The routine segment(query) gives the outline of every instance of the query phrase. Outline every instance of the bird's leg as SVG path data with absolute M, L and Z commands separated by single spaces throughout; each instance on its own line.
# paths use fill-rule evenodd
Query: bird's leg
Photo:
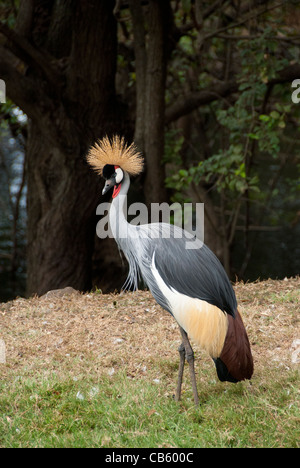
M 187 361 L 189 365 L 190 375 L 192 386 L 194 398 L 195 405 L 198 406 L 199 404 L 199 399 L 197 389 L 195 372 L 194 363 L 194 353 L 188 338 L 187 334 L 183 328 L 179 327 L 182 336 L 184 349 L 185 349 L 185 356 Z M 179 373 L 181 369 L 180 367 L 179 371 Z M 178 380 L 178 384 L 179 386 L 179 382 Z
M 182 381 L 183 377 L 183 373 L 185 361 L 185 350 L 184 343 L 181 343 L 181 344 L 178 349 L 178 350 L 180 357 L 179 371 L 178 376 L 178 380 L 175 398 L 176 402 L 180 400 L 181 392 Z

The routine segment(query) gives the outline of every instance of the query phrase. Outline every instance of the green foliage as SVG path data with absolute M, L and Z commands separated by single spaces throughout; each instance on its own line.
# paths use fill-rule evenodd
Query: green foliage
M 175 130 L 168 130 L 170 131 L 166 132 L 165 139 L 164 158 L 163 162 L 166 163 L 172 163 L 177 165 L 181 165 L 182 163 L 180 153 L 184 139 L 182 135 L 180 135 L 179 131 Z
M 214 103 L 213 108 L 220 127 L 215 139 L 224 142 L 209 158 L 202 160 L 188 169 L 180 169 L 174 172 L 166 181 L 167 186 L 177 192 L 182 192 L 188 188 L 191 183 L 197 184 L 204 183 L 213 187 L 219 192 L 226 193 L 227 197 L 232 198 L 245 194 L 258 193 L 261 189 L 258 171 L 253 168 L 249 169 L 257 151 L 273 159 L 278 158 L 281 144 L 281 136 L 286 126 L 286 118 L 291 109 L 291 104 L 277 103 L 269 113 L 262 112 L 268 83 L 287 62 L 283 59 L 279 59 L 276 55 L 277 42 L 271 39 L 272 31 L 269 27 L 258 39 L 237 42 L 241 66 L 237 79 L 239 86 L 239 92 L 235 101 L 229 106 L 221 101 Z M 178 159 L 175 152 L 174 162 L 178 165 Z M 179 138 L 173 146 L 182 144 Z

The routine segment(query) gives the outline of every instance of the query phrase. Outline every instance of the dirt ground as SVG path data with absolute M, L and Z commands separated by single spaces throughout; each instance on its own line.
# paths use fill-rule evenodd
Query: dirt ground
M 25 367 L 30 372 L 48 368 L 50 372 L 54 365 L 60 364 L 62 372 L 68 371 L 68 366 L 77 367 L 78 373 L 84 363 L 97 371 L 109 375 L 125 367 L 127 374 L 136 377 L 145 375 L 151 371 L 151 363 L 161 361 L 161 374 L 167 373 L 166 362 L 178 362 L 177 348 L 180 343 L 180 336 L 177 324 L 172 316 L 158 306 L 148 291 L 141 291 L 119 294 L 103 295 L 97 291 L 89 294 L 82 294 L 69 287 L 63 290 L 51 291 L 41 297 L 33 297 L 29 299 L 18 298 L 8 303 L 0 303 L 0 340 L 4 340 L 6 347 L 6 366 L 0 366 L 2 375 L 6 368 L 18 370 Z M 287 278 L 280 281 L 271 280 L 246 284 L 238 283 L 234 285 L 241 313 L 247 330 L 252 347 L 256 373 L 261 367 L 271 364 L 275 366 L 298 367 L 300 363 L 300 333 L 299 324 L 300 278 Z M 196 357 L 201 356 L 201 365 L 207 365 L 208 358 L 195 346 Z

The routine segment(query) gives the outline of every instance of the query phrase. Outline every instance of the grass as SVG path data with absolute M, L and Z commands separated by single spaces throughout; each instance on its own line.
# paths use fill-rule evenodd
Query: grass
M 240 284 L 235 287 L 252 346 L 255 363 L 255 373 L 252 381 L 235 384 L 218 382 L 212 361 L 195 346 L 198 388 L 201 406 L 194 406 L 187 368 L 185 372 L 182 399 L 178 404 L 173 399 L 176 383 L 178 364 L 177 347 L 180 342 L 179 334 L 172 318 L 158 307 L 147 291 L 120 296 L 96 294 L 82 295 L 74 293 L 63 297 L 54 294 L 44 298 L 20 299 L 0 306 L 1 338 L 5 340 L 7 347 L 7 364 L 0 366 L 0 447 L 102 447 L 111 448 L 174 447 L 178 448 L 211 447 L 299 447 L 300 434 L 299 389 L 299 364 L 291 362 L 291 345 L 299 335 L 299 279 L 292 279 L 288 282 L 271 281 L 246 285 Z
M 94 378 L 82 378 L 75 381 L 69 378 L 61 379 L 54 373 L 46 379 L 26 378 L 16 380 L 10 387 L 2 385 L 0 429 L 0 446 L 8 447 L 167 447 L 296 447 L 299 442 L 299 427 L 297 428 L 298 409 L 296 403 L 298 388 L 296 372 L 291 372 L 284 383 L 277 383 L 268 388 L 259 388 L 243 384 L 224 388 L 221 384 L 205 385 L 200 390 L 201 408 L 195 408 L 189 391 L 185 392 L 183 401 L 178 405 L 173 399 L 164 395 L 168 392 L 167 381 L 159 384 L 140 380 L 128 379 L 126 372 L 121 371 L 112 378 L 107 377 L 98 381 Z

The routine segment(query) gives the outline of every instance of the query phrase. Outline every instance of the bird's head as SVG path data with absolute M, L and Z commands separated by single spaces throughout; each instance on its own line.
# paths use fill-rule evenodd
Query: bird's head
M 106 137 L 96 143 L 89 151 L 87 158 L 88 163 L 91 165 L 96 172 L 104 177 L 106 181 L 102 194 L 108 192 L 110 188 L 114 188 L 113 195 L 114 199 L 117 196 L 121 188 L 121 184 L 124 179 L 124 172 L 125 172 L 132 176 L 138 175 L 143 169 L 143 159 L 141 155 L 134 144 L 127 145 L 123 137 L 115 136 L 111 138 Z
M 113 189 L 113 193 L 112 197 L 114 198 L 119 194 L 121 187 L 121 183 L 124 177 L 124 175 L 123 170 L 119 167 L 120 166 L 108 164 L 104 166 L 102 173 L 106 181 L 103 189 L 102 194 L 103 195 L 108 192 L 112 187 Z

